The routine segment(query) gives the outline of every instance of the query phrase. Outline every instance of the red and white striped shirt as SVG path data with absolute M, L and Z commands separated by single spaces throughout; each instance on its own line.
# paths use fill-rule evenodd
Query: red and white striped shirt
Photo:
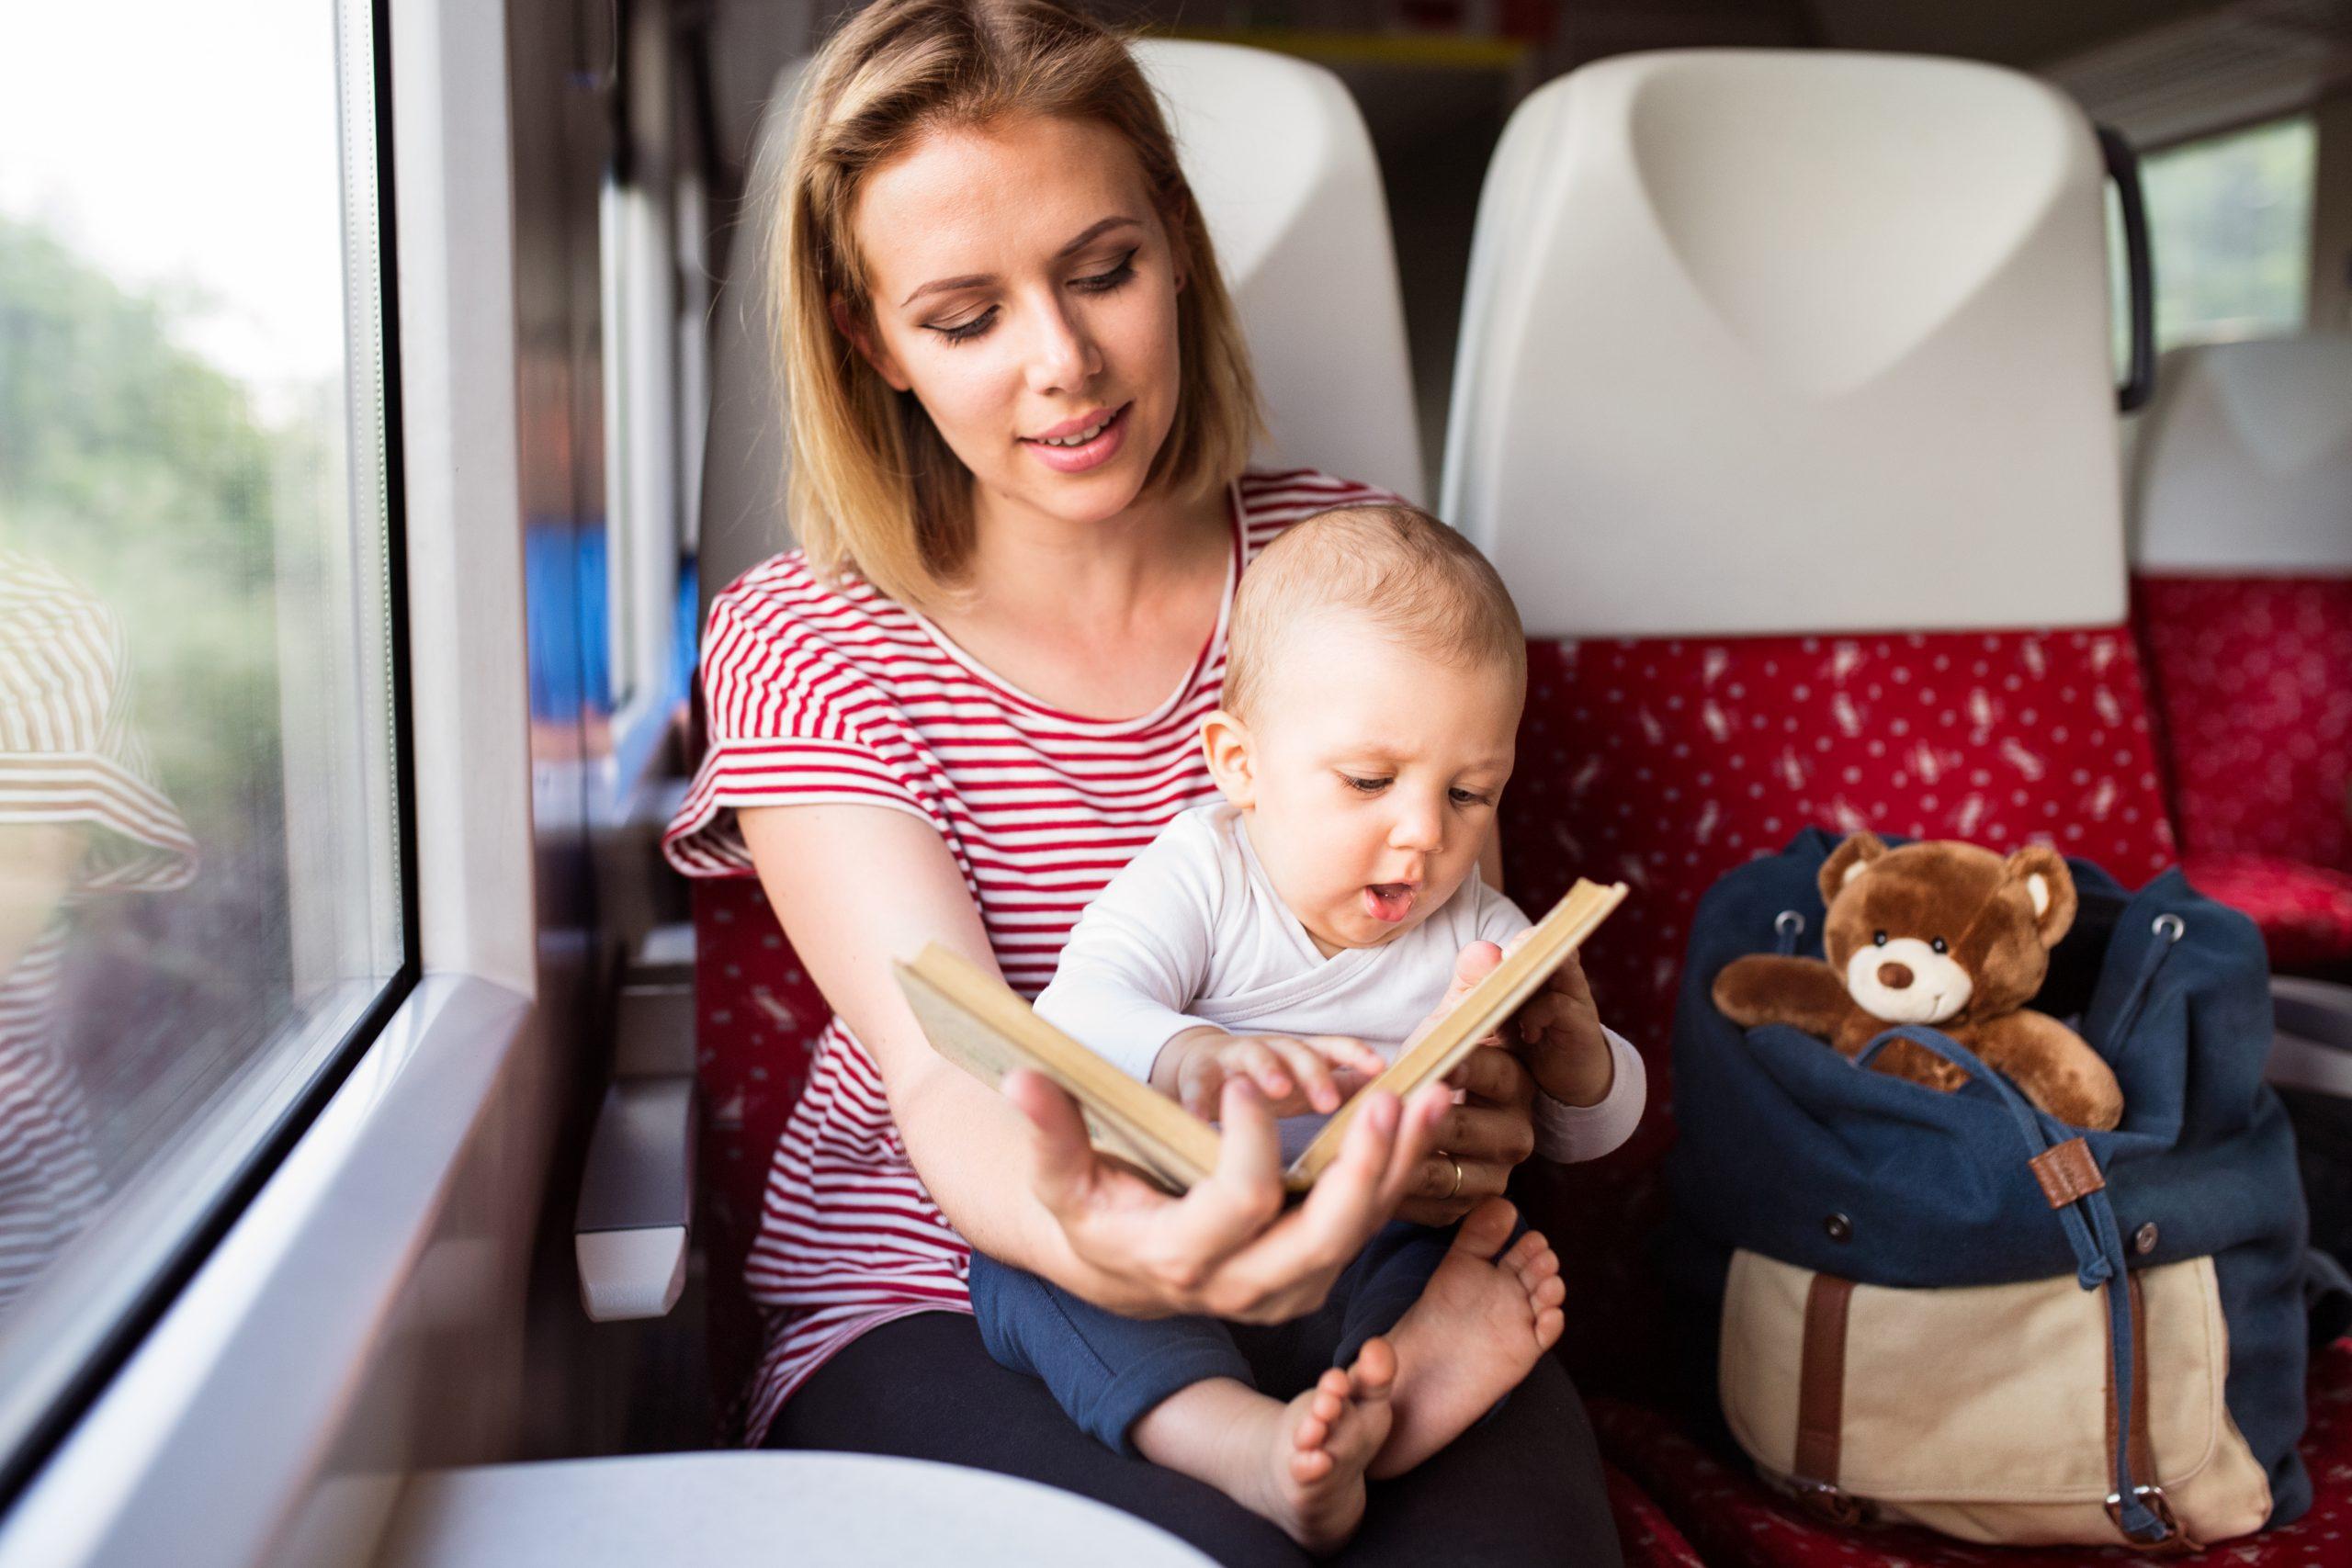
M 702 654 L 709 748 L 664 843 L 670 862 L 688 876 L 749 875 L 752 869 L 732 814 L 739 807 L 788 804 L 865 804 L 908 811 L 936 829 L 962 871 L 1007 982 L 1032 998 L 1051 979 L 1069 928 L 1097 890 L 1179 812 L 1215 797 L 1196 731 L 1221 696 L 1227 620 L 1238 571 L 1285 525 L 1336 504 L 1393 497 L 1308 470 L 1245 474 L 1231 491 L 1236 547 L 1216 627 L 1193 670 L 1165 701 L 1137 718 L 1096 721 L 1056 710 L 994 676 L 920 616 L 854 580 L 830 586 L 814 576 L 798 550 L 776 557 L 741 578 L 714 602 Z M 746 1264 L 746 1282 L 768 1319 L 768 1340 L 751 1393 L 745 1438 L 757 1444 L 786 1398 L 828 1359 L 871 1327 L 917 1311 L 967 1310 L 967 1247 L 942 1217 L 909 1161 L 872 1057 L 837 1018 L 829 1026 L 770 1166 L 760 1230 Z

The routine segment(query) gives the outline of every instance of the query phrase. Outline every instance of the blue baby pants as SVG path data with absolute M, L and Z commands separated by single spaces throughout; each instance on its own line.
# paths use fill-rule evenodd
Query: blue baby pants
M 1135 1422 L 1175 1392 L 1208 1378 L 1226 1377 L 1285 1400 L 1306 1390 L 1329 1368 L 1351 1365 L 1364 1341 L 1392 1327 L 1419 1297 L 1453 1240 L 1453 1230 L 1394 1221 L 1375 1235 L 1338 1280 L 1320 1309 L 1279 1325 L 1227 1324 L 1206 1316 L 1135 1320 L 1103 1310 L 1036 1277 L 973 1252 L 969 1281 L 972 1304 L 984 1345 L 999 1364 L 1039 1378 L 1078 1425 L 1114 1450 L 1135 1456 L 1128 1432 Z

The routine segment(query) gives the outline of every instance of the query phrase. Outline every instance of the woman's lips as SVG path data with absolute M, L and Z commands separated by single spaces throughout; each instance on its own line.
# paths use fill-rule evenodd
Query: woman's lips
M 1124 443 L 1127 418 L 1133 406 L 1130 402 L 1112 412 L 1096 435 L 1079 446 L 1050 445 L 1043 438 L 1021 437 L 1020 444 L 1049 468 L 1065 474 L 1081 473 L 1104 464 L 1115 457 Z M 1057 439 L 1064 429 L 1069 434 L 1081 434 L 1094 423 L 1094 416 L 1087 416 L 1067 427 L 1057 427 Z

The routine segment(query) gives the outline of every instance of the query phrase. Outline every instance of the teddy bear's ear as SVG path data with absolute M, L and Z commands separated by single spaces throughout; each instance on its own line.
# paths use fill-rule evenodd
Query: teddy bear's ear
M 1886 846 L 1873 832 L 1863 830 L 1853 834 L 1841 842 L 1824 863 L 1819 874 L 1819 886 L 1825 905 L 1834 901 L 1840 891 L 1865 872 L 1868 863 L 1887 853 Z
M 2070 929 L 2077 909 L 2077 897 L 2067 863 L 2055 850 L 2041 844 L 2019 849 L 2008 857 L 2004 866 L 2004 880 L 2022 883 L 2034 911 L 2039 933 L 2043 948 L 2054 948 Z

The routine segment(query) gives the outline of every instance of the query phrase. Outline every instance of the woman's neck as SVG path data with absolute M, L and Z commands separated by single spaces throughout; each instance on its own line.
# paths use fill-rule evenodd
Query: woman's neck
M 1117 628 L 1160 618 L 1168 591 L 1196 581 L 1213 563 L 1220 579 L 1230 534 L 1227 497 L 1221 491 L 1190 503 L 1145 497 L 1110 519 L 1075 524 L 982 495 L 976 500 L 973 547 L 967 562 L 968 614 L 988 621 Z
M 960 604 L 933 615 L 935 625 L 981 663 L 1054 707 L 1107 721 L 1142 715 L 1164 701 L 1194 665 L 1220 615 L 1232 536 L 1227 498 L 1221 491 L 1193 503 L 1142 502 L 1102 522 L 1076 525 L 1016 508 L 992 508 L 983 500 L 975 516 L 975 544 Z

